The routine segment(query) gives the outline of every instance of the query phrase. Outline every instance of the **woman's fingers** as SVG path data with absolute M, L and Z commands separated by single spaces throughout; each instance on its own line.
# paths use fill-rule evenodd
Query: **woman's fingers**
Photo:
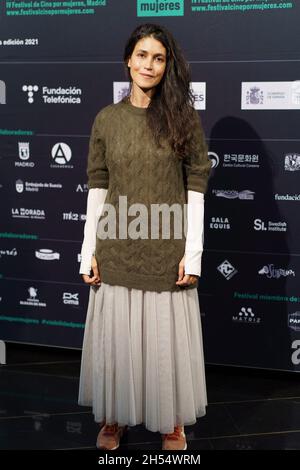
M 92 257 L 91 270 L 93 274 L 92 276 L 91 276 L 83 274 L 82 277 L 85 283 L 91 285 L 99 285 L 101 282 L 100 275 L 96 258 L 94 256 Z
M 93 285 L 97 285 L 101 283 L 100 278 L 96 276 L 93 276 L 91 277 L 87 275 L 83 274 L 82 276 L 83 280 L 86 284 Z
M 184 255 L 180 262 L 178 266 L 178 280 L 176 281 L 182 281 L 184 276 L 184 267 L 185 255 Z
M 88 284 L 91 284 L 92 279 L 89 275 L 83 274 L 82 275 L 83 281 Z
M 91 266 L 93 274 L 92 281 L 93 279 L 92 283 L 96 285 L 100 284 L 101 280 L 100 275 L 100 270 L 99 270 L 97 261 L 95 256 L 92 256 L 92 261 Z
M 195 284 L 197 281 L 198 276 L 191 275 L 185 274 L 182 279 L 177 281 L 176 280 L 176 285 L 183 286 L 193 284 Z
M 94 277 L 99 278 L 100 281 L 100 276 L 98 268 L 97 263 L 96 264 L 92 264 L 92 269 Z
M 192 284 L 196 283 L 197 281 L 198 276 L 194 275 L 185 274 L 185 269 L 184 271 L 185 265 L 185 254 L 182 259 L 180 261 L 178 267 L 178 280 L 176 281 L 176 285 L 181 286 L 189 285 Z

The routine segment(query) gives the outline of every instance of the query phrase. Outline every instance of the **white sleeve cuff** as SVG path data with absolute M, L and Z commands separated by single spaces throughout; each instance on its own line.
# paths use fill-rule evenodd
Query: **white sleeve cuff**
M 201 276 L 201 266 L 204 238 L 204 194 L 197 191 L 188 190 L 187 213 L 187 230 L 185 250 L 185 274 Z
M 85 274 L 89 275 L 91 270 L 91 265 L 92 257 L 95 253 L 96 241 L 96 235 L 98 220 L 101 215 L 108 190 L 104 188 L 93 188 L 88 191 L 87 205 L 86 218 L 84 229 L 84 237 L 81 250 L 81 262 L 79 272 L 81 274 Z

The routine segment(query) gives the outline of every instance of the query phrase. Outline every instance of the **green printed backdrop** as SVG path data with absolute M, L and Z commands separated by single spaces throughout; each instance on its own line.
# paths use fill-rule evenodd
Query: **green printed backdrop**
M 184 51 L 192 69 L 192 86 L 196 99 L 195 105 L 201 115 L 214 167 L 206 198 L 205 231 L 205 249 L 199 290 L 206 359 L 208 363 L 239 365 L 299 372 L 300 368 L 300 225 L 298 216 L 300 204 L 300 137 L 299 133 L 300 71 L 299 1 L 283 2 L 264 0 L 152 0 L 88 0 L 80 1 L 1 1 L 0 7 L 0 171 L 1 220 L 0 227 L 0 340 L 75 348 L 81 348 L 89 292 L 78 273 L 87 199 L 86 162 L 89 135 L 94 117 L 101 108 L 121 98 L 128 85 L 122 62 L 123 47 L 131 31 L 141 22 L 158 22 L 172 31 Z

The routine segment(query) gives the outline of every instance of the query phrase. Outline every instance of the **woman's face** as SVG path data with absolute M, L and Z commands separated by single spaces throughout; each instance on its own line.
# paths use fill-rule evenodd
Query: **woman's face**
M 146 91 L 158 85 L 164 74 L 166 67 L 166 50 L 161 42 L 149 36 L 138 41 L 136 44 L 131 56 L 128 61 L 128 67 L 130 67 L 130 72 L 133 82 L 139 87 Z

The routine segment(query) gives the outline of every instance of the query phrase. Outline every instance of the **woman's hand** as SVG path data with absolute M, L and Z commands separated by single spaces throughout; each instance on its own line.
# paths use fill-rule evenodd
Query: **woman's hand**
M 93 274 L 93 276 L 92 277 L 88 276 L 90 275 L 82 274 L 83 281 L 87 284 L 92 285 L 100 285 L 101 283 L 100 274 L 95 256 L 92 256 L 92 262 L 91 266 Z
M 185 261 L 185 257 L 184 255 L 179 264 L 178 275 L 178 280 L 176 281 L 176 285 L 181 286 L 185 286 L 189 285 L 194 284 L 196 283 L 199 276 L 186 274 L 184 272 Z

